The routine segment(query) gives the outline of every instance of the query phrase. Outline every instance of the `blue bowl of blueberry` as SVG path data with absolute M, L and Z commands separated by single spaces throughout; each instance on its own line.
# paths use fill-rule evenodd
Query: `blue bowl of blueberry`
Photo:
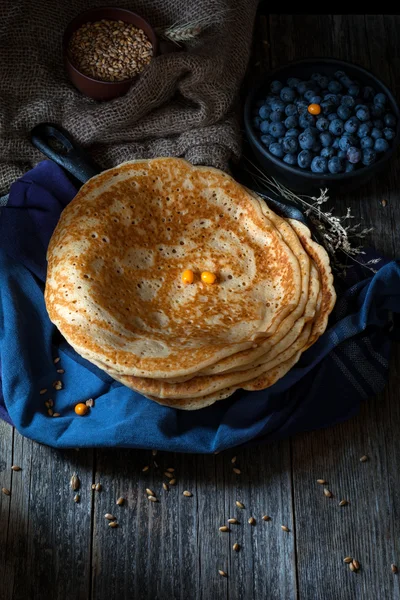
M 359 66 L 339 60 L 322 58 L 297 61 L 274 70 L 257 86 L 249 94 L 246 100 L 244 117 L 246 133 L 255 156 L 266 172 L 293 190 L 305 192 L 324 187 L 349 190 L 364 184 L 385 168 L 399 143 L 400 137 L 400 114 L 399 107 L 392 93 L 376 76 Z

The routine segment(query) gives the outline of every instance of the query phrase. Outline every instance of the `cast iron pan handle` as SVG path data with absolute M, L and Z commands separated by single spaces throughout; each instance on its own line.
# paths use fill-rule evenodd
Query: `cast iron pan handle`
M 75 143 L 68 132 L 58 125 L 50 123 L 41 123 L 34 127 L 31 133 L 31 143 L 46 156 L 62 167 L 71 174 L 79 181 L 83 183 L 87 182 L 92 177 L 100 173 L 103 169 L 94 162 L 86 152 Z

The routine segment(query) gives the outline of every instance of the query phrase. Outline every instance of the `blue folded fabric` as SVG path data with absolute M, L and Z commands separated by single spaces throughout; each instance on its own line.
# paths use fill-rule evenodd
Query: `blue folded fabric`
M 302 357 L 298 364 L 282 379 L 269 389 L 258 392 L 238 391 L 230 398 L 198 411 L 181 411 L 161 406 L 128 389 L 76 354 L 51 323 L 47 315 L 43 295 L 46 267 L 46 248 L 61 212 L 76 193 L 76 189 L 61 168 L 49 161 L 43 161 L 12 186 L 8 203 L 0 212 L 0 372 L 1 378 L 0 417 L 13 423 L 20 433 L 39 442 L 58 448 L 81 447 L 114 447 L 155 448 L 172 451 L 208 453 L 239 445 L 282 438 L 299 432 L 332 425 L 355 415 L 362 401 L 382 390 L 387 377 L 391 338 L 399 330 L 393 324 L 393 315 L 400 312 L 400 264 L 383 260 L 375 266 L 380 269 L 375 276 L 360 280 L 341 293 L 327 331 Z M 96 404 L 84 418 L 74 414 L 74 404 L 92 397 Z M 44 402 L 49 396 L 53 399 L 58 418 L 48 417 Z M 63 390 L 55 391 L 51 384 L 57 379 L 63 380 Z M 56 368 L 65 369 L 65 374 L 56 374 Z M 56 367 L 53 360 L 57 357 L 62 358 Z M 41 395 L 38 391 L 48 388 L 48 393 Z

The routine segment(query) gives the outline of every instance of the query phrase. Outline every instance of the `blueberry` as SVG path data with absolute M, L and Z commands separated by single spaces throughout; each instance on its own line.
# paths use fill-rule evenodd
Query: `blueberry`
M 358 137 L 360 138 L 364 137 L 369 134 L 371 130 L 370 126 L 366 123 L 362 123 L 359 127 L 358 131 L 357 132 Z
M 340 138 L 336 137 L 333 142 L 332 147 L 333 149 L 338 150 L 339 148 L 339 139 Z
M 285 137 L 293 137 L 298 138 L 299 134 L 300 136 L 300 132 L 298 129 L 294 128 L 293 128 L 291 129 L 290 129 L 286 132 Z
M 288 78 L 287 83 L 287 84 L 290 88 L 294 88 L 299 84 L 301 80 L 297 78 L 291 77 L 293 78 Z
M 376 94 L 373 100 L 373 101 L 375 105 L 385 105 L 387 99 L 386 95 L 382 93 L 377 93 L 379 94 Z
M 259 129 L 262 122 L 262 119 L 258 116 L 253 119 L 253 124 L 254 128 Z
M 350 108 L 349 107 L 342 104 L 337 108 L 337 111 L 338 117 L 345 121 L 350 118 L 352 112 Z
M 356 111 L 356 115 L 358 119 L 362 122 L 368 121 L 370 118 L 370 113 L 368 109 L 366 108 L 360 108 Z
M 328 90 L 334 94 L 338 94 L 342 89 L 342 85 L 337 81 L 333 80 L 329 83 L 328 88 Z
M 281 158 L 284 156 L 284 152 L 281 145 L 277 142 L 273 142 L 269 147 L 269 151 L 275 156 L 279 158 Z
M 298 142 L 296 138 L 292 137 L 285 137 L 282 142 L 282 147 L 285 153 L 290 154 L 295 153 L 298 149 Z
M 358 111 L 359 109 L 363 109 L 367 111 L 369 110 L 368 106 L 361 102 L 357 102 L 355 105 L 355 111 Z
M 292 165 L 296 165 L 297 163 L 297 158 L 295 154 L 287 154 L 283 157 L 283 161 L 287 164 Z
M 329 121 L 328 119 L 324 117 L 321 117 L 317 119 L 316 123 L 316 127 L 319 131 L 323 132 L 328 130 L 329 126 Z
M 354 99 L 352 96 L 348 95 L 344 95 L 341 99 L 341 104 L 345 106 L 350 108 L 354 107 L 355 103 Z
M 363 99 L 368 100 L 372 100 L 375 94 L 375 92 L 373 88 L 369 86 L 365 86 L 362 91 L 362 95 Z
M 261 141 L 265 146 L 269 147 L 271 143 L 272 143 L 276 140 L 269 134 L 265 135 L 262 135 L 260 139 L 261 139 Z
M 320 141 L 316 139 L 311 149 L 313 153 L 318 154 L 321 152 L 322 148 L 321 142 Z
M 396 135 L 394 130 L 392 128 L 386 127 L 383 131 L 384 136 L 386 139 L 387 140 L 393 140 L 395 136 Z
M 321 89 L 327 89 L 329 84 L 329 81 L 328 77 L 324 76 L 321 76 L 318 82 L 319 85 Z
M 346 151 L 340 150 L 338 150 L 337 155 L 340 159 L 342 159 L 346 158 L 347 154 Z
M 329 101 L 336 106 L 338 106 L 340 103 L 339 99 L 337 95 L 333 93 L 325 93 L 324 96 L 324 101 Z
M 305 131 L 305 132 L 301 133 L 299 137 L 299 144 L 303 151 L 304 150 L 311 150 L 313 146 L 315 141 L 315 137 L 310 133 Z
M 311 171 L 315 173 L 326 173 L 328 169 L 328 162 L 326 158 L 321 156 L 318 156 L 314 157 L 311 163 Z
M 353 116 L 345 122 L 344 128 L 347 132 L 351 133 L 355 133 L 357 131 L 360 124 L 359 119 L 358 121 L 357 117 Z
M 285 108 L 285 113 L 288 117 L 291 116 L 297 115 L 297 107 L 294 105 L 296 104 L 288 104 Z
M 285 117 L 285 113 L 282 111 L 278 110 L 276 111 L 272 111 L 270 115 L 270 121 L 276 123 L 282 121 Z
M 309 103 L 303 99 L 298 99 L 295 103 L 297 107 L 297 112 L 300 114 L 304 114 L 308 112 L 308 109 Z
M 357 85 L 353 84 L 351 84 L 348 88 L 348 94 L 354 97 L 358 97 L 359 93 L 359 88 Z
M 362 155 L 362 151 L 359 149 L 353 146 L 351 146 L 347 151 L 347 158 L 350 163 L 355 164 L 356 164 L 361 161 Z
M 337 112 L 333 112 L 335 113 L 330 113 L 327 117 L 328 120 L 331 121 L 339 118 Z
M 336 112 L 336 105 L 334 104 L 329 100 L 324 100 L 324 101 L 320 103 L 321 109 L 323 114 L 326 115 L 330 114 L 331 113 Z
M 376 158 L 376 152 L 372 149 L 366 148 L 368 149 L 363 150 L 362 161 L 363 164 L 367 166 L 371 165 L 375 162 Z
M 286 118 L 284 122 L 286 128 L 289 129 L 297 127 L 298 123 L 298 118 L 295 116 L 290 116 Z
M 343 86 L 348 89 L 352 86 L 354 82 L 346 75 L 343 76 L 345 77 L 340 78 L 340 80 Z
M 377 119 L 373 121 L 373 125 L 376 129 L 383 130 L 384 126 L 384 122 L 382 120 L 378 119 Z
M 335 119 L 331 121 L 329 126 L 329 130 L 332 134 L 336 136 L 340 136 L 343 134 L 344 130 L 344 124 L 342 120 L 340 119 Z
M 304 93 L 304 97 L 307 101 L 311 103 L 311 98 L 315 95 L 313 90 L 309 90 Z
M 376 105 L 371 106 L 370 111 L 371 115 L 374 117 L 379 118 L 383 116 L 385 112 L 383 105 L 378 104 Z
M 260 109 L 259 110 L 259 116 L 263 119 L 268 119 L 269 117 L 271 112 L 270 108 L 266 105 L 262 105 Z
M 383 137 L 383 131 L 378 129 L 375 126 L 370 133 L 371 138 L 372 138 L 375 140 Z
M 373 137 L 367 136 L 366 136 L 361 139 L 360 144 L 361 148 L 364 149 L 369 148 L 373 148 L 374 146 L 374 139 L 371 138 Z
M 270 124 L 268 133 L 270 133 L 274 138 L 278 138 L 285 135 L 286 129 L 282 122 L 278 122 L 276 123 L 274 122 Z
M 271 103 L 271 107 L 272 111 L 284 111 L 286 106 L 284 102 L 278 98 Z
M 306 169 L 310 167 L 311 163 L 313 157 L 311 152 L 307 150 L 302 150 L 298 155 L 297 160 L 298 166 L 303 169 Z
M 270 121 L 264 120 L 263 120 L 260 125 L 259 129 L 260 129 L 262 133 L 267 134 L 269 133 L 270 125 L 273 125 L 268 122 Z
M 315 124 L 315 117 L 309 113 L 303 113 L 299 118 L 299 125 L 304 129 L 310 126 Z
M 282 88 L 283 88 L 283 84 L 279 81 L 275 80 L 270 85 L 270 89 L 272 93 L 279 94 Z
M 265 104 L 266 104 L 269 106 L 271 106 L 272 102 L 279 99 L 279 97 L 274 94 L 270 94 L 266 96 L 265 100 Z
M 395 128 L 397 122 L 396 118 L 393 114 L 389 113 L 387 113 L 384 117 L 384 122 L 387 127 Z
M 318 83 L 322 76 L 320 73 L 313 73 L 311 76 L 311 80 L 316 81 Z
M 306 82 L 302 81 L 297 85 L 297 90 L 300 95 L 303 95 L 307 90 L 307 86 Z
M 374 150 L 377 152 L 385 152 L 389 149 L 389 145 L 387 141 L 385 139 L 381 138 L 380 138 L 376 140 L 374 146 Z
M 324 132 L 320 134 L 320 141 L 323 147 L 328 147 L 332 145 L 333 139 L 331 133 L 327 132 Z
M 346 161 L 345 164 L 345 172 L 351 172 L 355 170 L 356 166 L 348 161 Z
M 334 77 L 340 81 L 342 78 L 346 76 L 345 72 L 339 70 L 334 73 Z
M 328 162 L 328 166 L 329 172 L 333 174 L 337 174 L 343 172 L 344 168 L 344 164 L 342 159 L 337 156 L 333 156 Z
M 331 147 L 323 147 L 321 151 L 321 156 L 322 156 L 329 159 L 335 155 L 335 150 Z
M 283 87 L 281 91 L 280 92 L 280 97 L 282 101 L 286 103 L 292 103 L 296 96 L 296 92 L 290 87 Z
M 322 100 L 321 96 L 317 95 L 315 95 L 311 97 L 310 102 L 312 104 L 320 104 Z
M 352 145 L 352 140 L 350 136 L 342 136 L 339 140 L 339 149 L 342 151 L 347 151 Z

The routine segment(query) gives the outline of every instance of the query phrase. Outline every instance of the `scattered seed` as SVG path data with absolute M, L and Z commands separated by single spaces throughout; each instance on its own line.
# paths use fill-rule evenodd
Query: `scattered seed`
M 104 515 L 105 519 L 112 521 L 117 519 L 111 514 L 109 513 L 107 513 Z
M 149 495 L 148 498 L 149 501 L 154 502 L 158 502 L 158 500 L 155 496 L 151 495 Z
M 169 489 L 168 485 L 164 482 L 163 482 L 162 486 L 165 491 L 168 491 Z
M 57 370 L 56 372 L 60 374 L 64 374 L 65 372 L 65 370 L 63 369 L 57 369 Z
M 146 491 L 147 495 L 151 496 L 155 496 L 156 495 L 151 489 L 147 488 L 146 487 Z
M 48 401 L 44 401 L 46 402 L 44 403 L 47 408 L 50 408 L 51 406 L 49 402 Z
M 124 500 L 125 501 L 123 497 L 119 497 L 116 501 L 116 504 L 120 506 L 124 504 Z
M 91 409 L 94 405 L 94 400 L 91 398 L 85 401 L 86 406 L 90 407 Z
M 175 469 L 173 468 L 167 468 L 166 471 L 170 473 L 174 473 L 175 471 Z
M 145 472 L 149 470 L 149 466 L 147 464 L 146 466 L 142 468 L 142 472 Z
M 333 496 L 332 492 L 329 489 L 325 488 L 324 489 L 324 495 L 329 498 Z
M 48 402 L 51 408 L 52 407 L 54 406 L 54 403 L 52 399 L 48 399 Z
M 367 462 L 369 459 L 370 458 L 366 455 L 365 455 L 360 458 L 360 462 Z
M 236 501 L 235 503 L 238 508 L 244 509 L 245 507 L 243 503 L 239 501 Z
M 248 520 L 248 523 L 251 525 L 255 525 L 256 523 L 256 521 L 254 517 L 250 517 Z
M 166 477 L 171 479 L 175 476 L 173 474 L 167 471 L 165 471 L 164 474 Z
M 20 471 L 21 469 L 21 467 L 16 465 L 14 465 L 10 468 L 14 471 Z
M 186 491 L 186 489 L 183 493 L 184 496 L 187 497 L 192 497 L 193 495 L 190 491 Z
M 219 531 L 224 532 L 229 532 L 230 530 L 228 526 L 221 526 L 220 528 L 219 526 Z
M 152 455 L 155 456 L 157 455 L 157 450 L 155 449 L 152 450 Z
M 57 364 L 61 359 L 58 357 L 56 357 L 53 362 L 55 363 L 53 364 Z
M 352 562 L 353 561 L 352 557 L 348 556 L 344 558 L 343 561 L 344 563 L 348 564 Z
M 55 412 L 54 414 L 53 412 L 53 417 L 60 417 L 61 416 L 60 413 Z
M 80 481 L 76 473 L 74 473 L 71 478 L 70 481 L 70 486 L 73 491 L 77 491 L 79 489 L 80 485 Z
M 355 559 L 353 559 L 352 563 L 355 569 L 355 570 L 359 570 L 360 569 L 360 565 L 358 561 Z
M 326 480 L 322 479 L 317 479 L 317 483 L 323 485 L 329 483 Z
M 236 542 L 233 546 L 233 550 L 237 552 L 240 550 L 240 545 L 237 543 Z
M 233 524 L 239 524 L 239 521 L 235 518 L 229 518 L 227 521 L 228 523 Z
M 108 524 L 109 527 L 114 528 L 118 527 L 118 522 L 116 521 L 110 521 Z
M 350 503 L 346 500 L 343 500 L 339 502 L 339 506 L 342 506 L 340 507 L 348 505 Z
M 176 481 L 178 481 L 174 478 L 175 479 L 171 479 L 169 482 L 170 485 L 172 486 L 176 485 Z
M 281 525 L 281 529 L 286 532 L 289 532 L 290 531 L 288 527 L 284 525 Z
M 227 577 L 227 573 L 225 571 L 221 570 L 218 571 L 218 572 L 221 576 L 226 577 Z
M 392 572 L 395 574 L 399 573 L 398 572 L 398 567 L 394 564 L 392 564 L 391 567 Z
M 350 563 L 349 566 L 350 570 L 353 572 L 356 570 L 353 563 Z
M 62 389 L 63 387 L 63 385 L 61 381 L 59 380 L 55 380 L 57 381 L 54 381 L 52 385 L 53 385 L 54 389 L 58 391 Z
M 158 463 L 155 461 L 153 461 L 154 467 L 157 468 L 158 468 Z
M 10 490 L 6 488 L 3 487 L 2 489 L 2 493 L 5 495 L 10 496 L 11 494 Z
M 39 393 L 41 394 L 39 395 L 42 395 L 46 393 L 47 392 L 47 388 L 42 388 L 44 389 L 41 389 Z
M 241 470 L 237 468 L 233 468 L 233 472 L 236 474 L 241 474 Z
M 74 502 L 76 503 L 79 503 L 80 501 L 80 494 L 75 494 L 73 500 L 74 498 Z
M 384 207 L 388 206 L 387 205 L 387 201 L 386 199 L 382 199 L 381 201 L 381 205 Z
M 47 412 L 49 416 L 53 416 L 54 412 L 52 408 L 49 408 L 47 411 Z
M 234 464 L 236 463 L 237 457 L 235 456 L 231 459 L 231 463 Z
M 95 486 L 95 490 L 98 492 L 102 490 L 102 485 L 99 483 L 98 482 Z
M 261 518 L 265 521 L 267 521 L 271 520 L 270 516 L 266 515 L 265 515 Z
M 92 490 L 95 490 L 96 488 L 96 484 L 92 484 L 91 486 Z

